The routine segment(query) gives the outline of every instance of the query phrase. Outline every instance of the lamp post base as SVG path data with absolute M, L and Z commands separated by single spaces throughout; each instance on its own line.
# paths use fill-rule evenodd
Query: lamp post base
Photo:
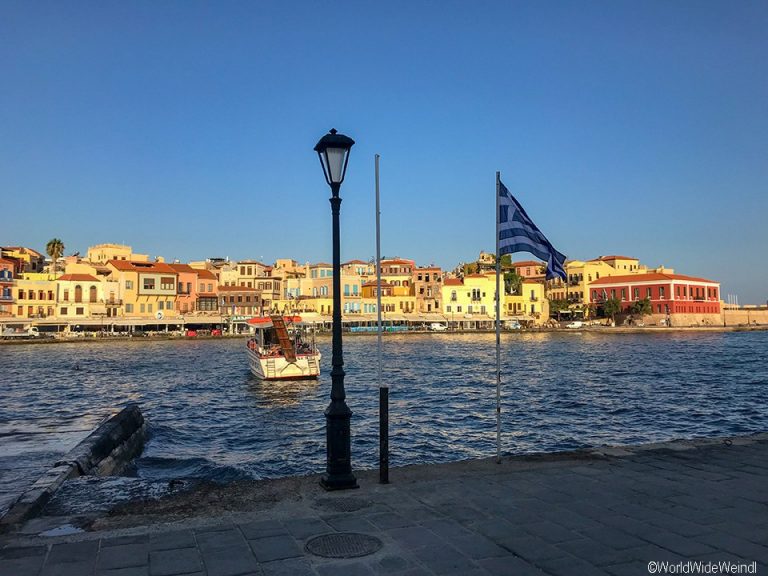
M 355 489 L 359 488 L 356 478 L 353 474 L 342 476 L 331 476 L 327 475 L 322 477 L 319 484 L 327 491 L 343 490 L 350 489 Z
M 326 421 L 327 463 L 326 473 L 319 483 L 327 490 L 338 490 L 358 488 L 357 481 L 352 471 L 351 462 L 350 420 L 352 413 L 343 400 L 337 400 L 332 402 L 325 411 Z

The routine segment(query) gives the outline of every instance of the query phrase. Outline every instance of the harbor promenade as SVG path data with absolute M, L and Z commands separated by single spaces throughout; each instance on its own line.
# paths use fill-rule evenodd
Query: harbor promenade
M 360 490 L 335 493 L 323 492 L 315 476 L 236 484 L 184 493 L 156 502 L 135 503 L 91 520 L 88 532 L 46 539 L 36 534 L 52 518 L 31 520 L 21 531 L 0 536 L 0 576 L 107 576 L 370 575 L 381 574 L 407 576 L 438 574 L 483 575 L 636 575 L 654 573 L 725 573 L 727 566 L 742 573 L 768 574 L 768 433 L 751 437 L 597 450 L 505 459 L 498 465 L 493 459 L 392 469 L 390 485 L 378 485 L 376 471 L 359 472 Z M 367 552 L 371 554 L 346 558 L 327 557 Z M 330 534 L 351 534 L 317 540 L 312 538 Z

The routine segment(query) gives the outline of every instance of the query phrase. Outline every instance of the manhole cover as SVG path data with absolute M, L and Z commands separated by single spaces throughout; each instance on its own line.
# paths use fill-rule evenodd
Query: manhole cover
M 327 558 L 351 558 L 364 556 L 372 554 L 378 551 L 382 546 L 382 542 L 378 538 L 368 535 L 356 533 L 333 533 L 318 536 L 311 539 L 307 542 L 306 547 L 307 551 L 315 555 Z
M 314 508 L 323 508 L 334 511 L 343 512 L 352 512 L 371 506 L 371 502 L 365 499 L 351 498 L 321 498 L 316 501 Z

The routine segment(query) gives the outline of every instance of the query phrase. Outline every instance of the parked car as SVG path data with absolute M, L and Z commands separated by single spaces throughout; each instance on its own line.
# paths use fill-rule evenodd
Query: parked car
M 582 328 L 584 324 L 580 321 L 573 321 L 567 324 L 566 323 L 566 328 L 575 329 Z
M 521 324 L 517 320 L 513 320 L 511 321 L 506 321 L 504 324 L 504 328 L 510 330 L 518 330 L 522 328 Z
M 191 338 L 197 337 L 197 331 L 195 330 L 187 330 L 186 335 L 186 337 Z
M 211 332 L 211 336 L 215 337 L 220 336 L 222 336 L 222 330 L 220 329 L 212 329 Z
M 429 327 L 430 330 L 435 331 L 443 331 L 447 330 L 447 326 L 444 324 L 438 322 L 436 323 L 431 323 Z

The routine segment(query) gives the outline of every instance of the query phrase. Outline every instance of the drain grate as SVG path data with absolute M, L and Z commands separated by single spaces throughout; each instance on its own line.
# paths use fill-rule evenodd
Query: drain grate
M 377 538 L 369 535 L 357 533 L 333 533 L 317 536 L 309 540 L 306 545 L 306 550 L 314 555 L 329 558 L 354 558 L 369 555 L 378 551 L 383 545 L 381 541 Z

